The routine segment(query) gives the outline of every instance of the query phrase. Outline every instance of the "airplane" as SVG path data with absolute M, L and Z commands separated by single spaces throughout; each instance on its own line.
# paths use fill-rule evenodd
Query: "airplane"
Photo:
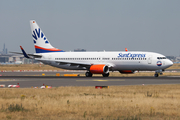
M 110 71 L 118 71 L 123 74 L 131 74 L 136 72 L 137 71 L 155 71 L 155 72 L 154 76 L 157 77 L 162 74 L 163 71 L 167 68 L 173 65 L 173 62 L 168 59 L 163 55 L 158 53 L 152 52 L 132 51 L 128 51 L 127 48 L 123 51 L 119 51 L 107 52 L 106 51 L 100 52 L 66 52 L 60 49 L 58 49 L 52 46 L 40 27 L 38 25 L 35 20 L 30 20 L 31 31 L 36 53 L 32 54 L 27 54 L 24 49 L 20 46 L 22 53 L 13 52 L 13 53 L 22 54 L 27 58 L 36 60 L 48 65 L 64 69 L 73 70 L 86 70 L 85 76 L 88 77 L 92 77 L 94 73 L 95 74 L 102 74 L 103 77 L 108 77 Z

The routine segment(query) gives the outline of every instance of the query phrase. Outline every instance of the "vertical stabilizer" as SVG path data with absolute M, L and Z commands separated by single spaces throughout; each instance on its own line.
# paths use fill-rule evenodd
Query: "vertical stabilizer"
M 61 50 L 53 47 L 48 40 L 45 35 L 42 31 L 42 30 L 38 25 L 35 20 L 31 20 L 30 23 L 31 29 L 33 40 L 35 47 L 36 53 L 41 53 L 56 52 L 65 52 Z

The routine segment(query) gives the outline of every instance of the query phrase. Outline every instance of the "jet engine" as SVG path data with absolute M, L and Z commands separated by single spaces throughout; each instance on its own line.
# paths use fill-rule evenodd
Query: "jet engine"
M 97 64 L 99 65 L 92 65 L 89 70 L 92 74 L 105 74 L 109 73 L 109 67 L 105 65 L 101 64 Z

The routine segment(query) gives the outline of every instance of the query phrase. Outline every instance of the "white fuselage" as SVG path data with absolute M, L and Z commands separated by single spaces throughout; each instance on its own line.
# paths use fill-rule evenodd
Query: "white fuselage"
M 110 70 L 111 71 L 130 70 L 149 71 L 159 70 L 163 70 L 171 66 L 173 63 L 163 55 L 158 53 L 150 52 L 139 52 L 129 51 L 127 52 L 121 51 L 117 52 L 60 52 L 42 53 L 37 55 L 42 55 L 42 58 L 37 58 L 35 59 L 49 65 L 65 69 L 78 70 L 86 70 L 86 67 L 82 67 L 79 65 L 77 65 L 78 63 L 81 64 L 103 64 L 109 66 Z M 69 64 L 59 64 L 62 62 L 76 63 L 76 65 Z

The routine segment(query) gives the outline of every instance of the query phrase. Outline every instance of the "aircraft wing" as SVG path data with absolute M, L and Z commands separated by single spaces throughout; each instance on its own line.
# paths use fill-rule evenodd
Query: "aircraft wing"
M 97 65 L 93 63 L 86 63 L 78 62 L 74 62 L 70 61 L 72 62 L 64 61 L 57 61 L 55 62 L 60 64 L 58 65 L 65 65 L 69 64 L 71 66 L 84 67 L 89 68 L 93 65 Z M 107 66 L 111 69 L 115 66 L 111 64 L 107 64 Z
M 91 66 L 93 64 L 87 63 L 74 62 L 62 61 L 57 61 L 55 62 L 60 64 L 58 65 L 64 65 L 69 64 L 71 66 L 83 67 L 87 67 L 87 68 Z

